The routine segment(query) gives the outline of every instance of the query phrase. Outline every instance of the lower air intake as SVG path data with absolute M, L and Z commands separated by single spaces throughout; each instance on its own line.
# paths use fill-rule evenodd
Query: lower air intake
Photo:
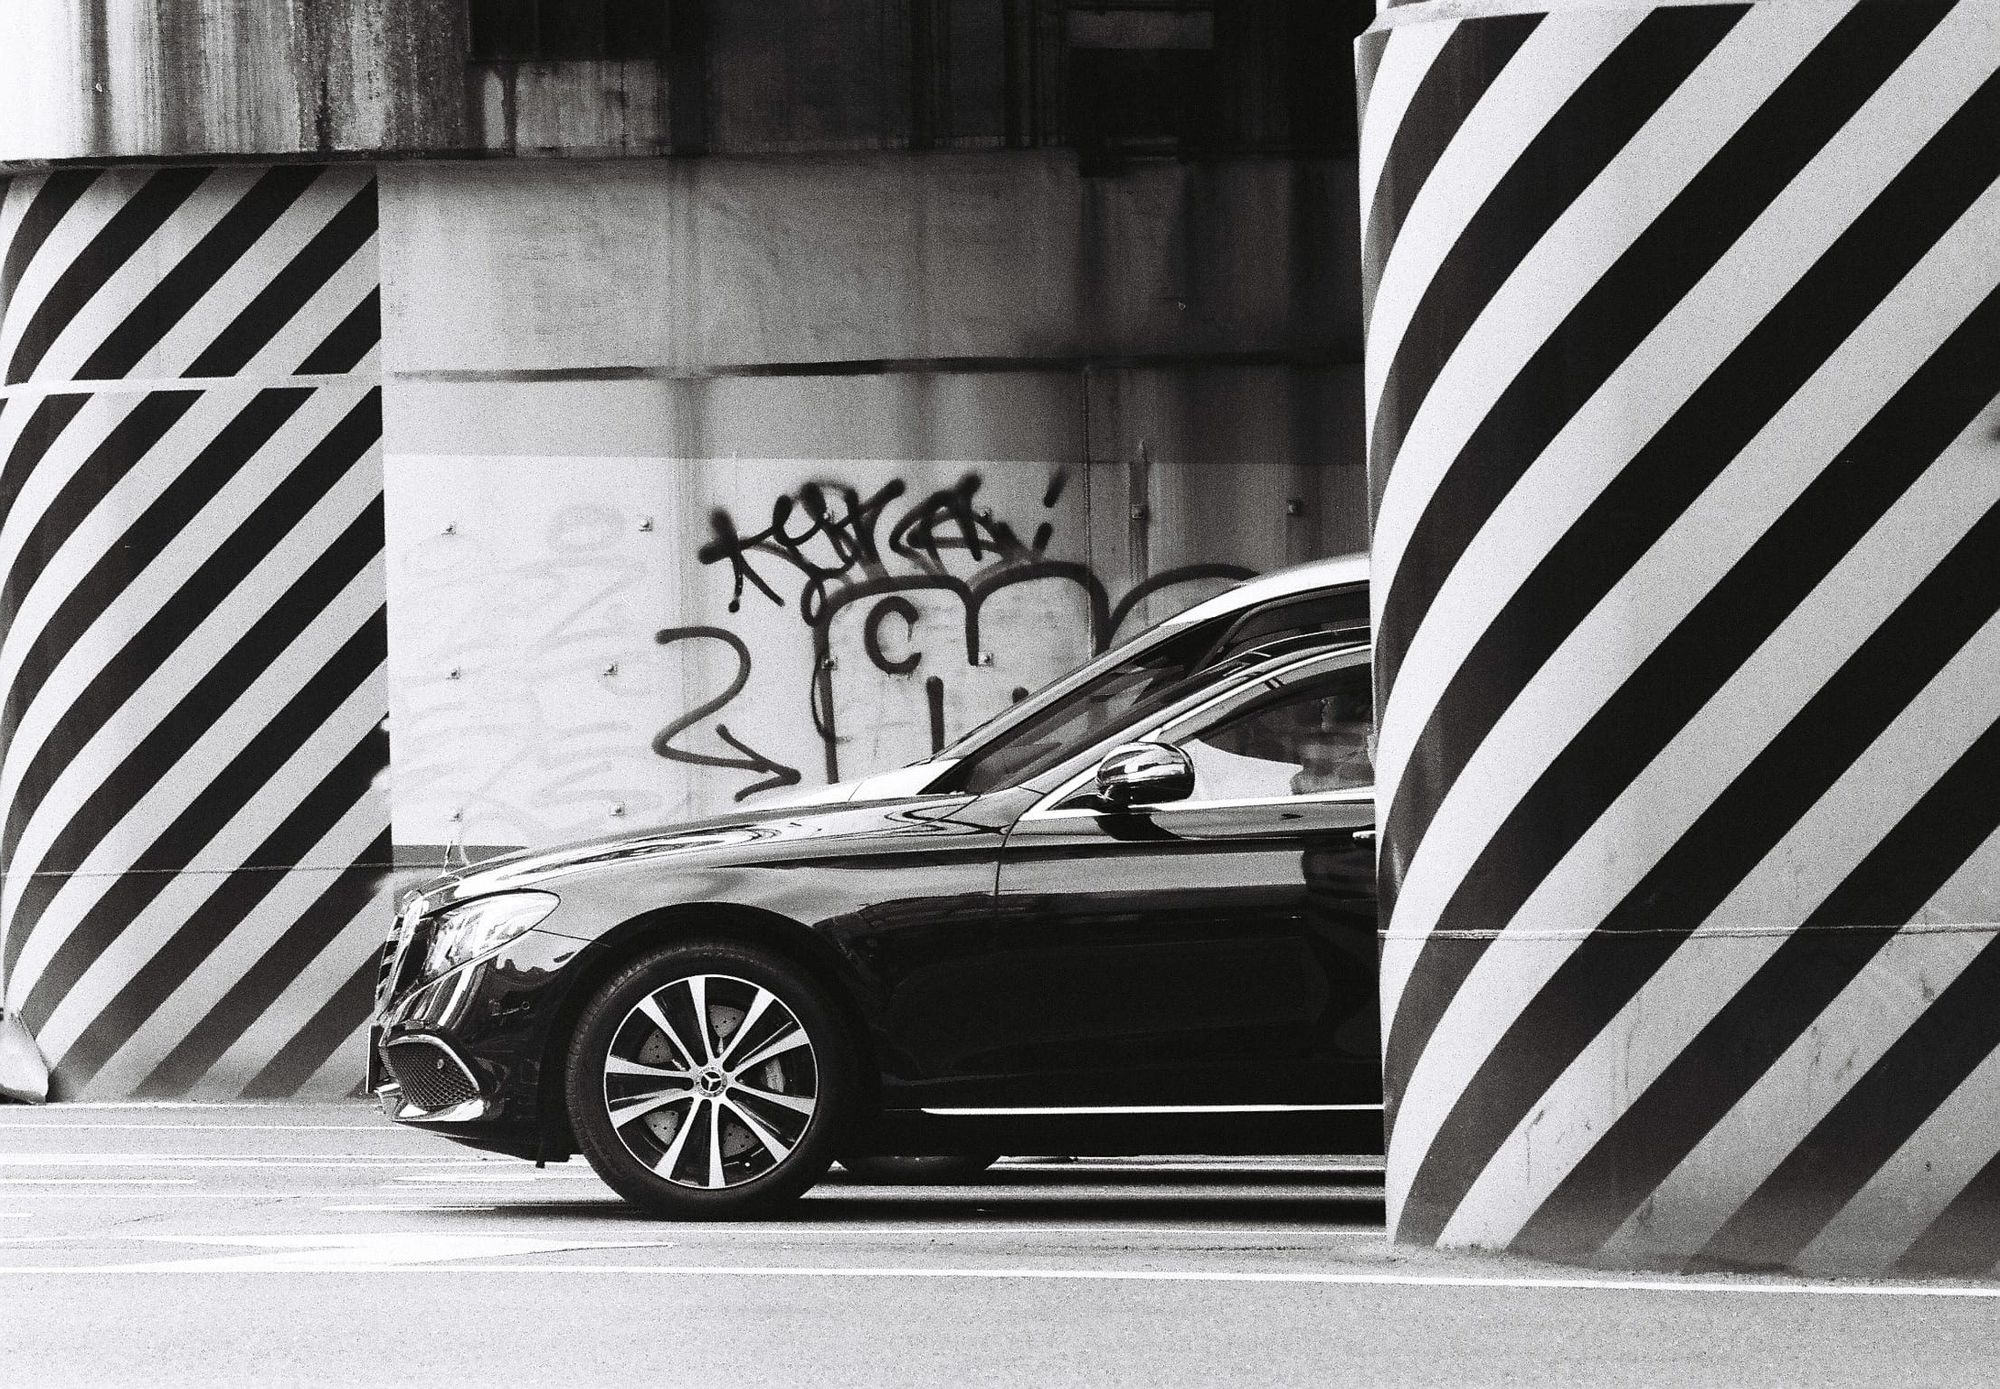
M 476 1087 L 457 1060 L 441 1046 L 425 1042 L 401 1041 L 383 1047 L 384 1062 L 400 1088 L 405 1101 L 426 1112 L 443 1110 L 477 1098 Z

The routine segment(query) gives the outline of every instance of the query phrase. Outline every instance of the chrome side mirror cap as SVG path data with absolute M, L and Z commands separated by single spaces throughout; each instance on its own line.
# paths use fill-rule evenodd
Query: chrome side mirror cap
M 1121 808 L 1153 805 L 1186 799 L 1194 790 L 1195 770 L 1187 754 L 1175 745 L 1157 742 L 1135 742 L 1116 746 L 1100 761 L 1095 778 L 1097 793 L 1105 802 Z

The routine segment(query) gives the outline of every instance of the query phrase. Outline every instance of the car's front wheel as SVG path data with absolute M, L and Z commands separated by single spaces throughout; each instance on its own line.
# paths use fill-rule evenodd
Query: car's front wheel
M 832 1158 L 853 1092 L 854 1049 L 833 1006 L 817 983 L 780 956 L 730 942 L 701 942 L 670 946 L 636 961 L 605 984 L 584 1008 L 567 1058 L 566 1093 L 571 1121 L 583 1152 L 599 1175 L 626 1199 L 658 1216 L 685 1219 L 743 1219 L 768 1214 L 795 1199 L 824 1173 Z

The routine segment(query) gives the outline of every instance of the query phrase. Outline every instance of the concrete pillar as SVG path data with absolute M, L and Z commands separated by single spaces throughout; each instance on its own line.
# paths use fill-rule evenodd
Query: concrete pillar
M 344 1094 L 356 1083 L 347 1042 L 367 1013 L 388 859 L 380 437 L 379 309 L 374 172 L 367 165 L 72 169 L 13 178 L 0 205 L 0 577 L 0 748 L 0 856 L 8 867 L 0 903 L 6 1011 L 24 1023 L 51 1064 L 59 1097 Z
M 1506 5 L 1475 2 L 1389 8 L 1358 47 L 1366 94 L 1361 160 L 1378 656 L 1389 1218 L 1395 1239 L 1626 1266 L 1980 1273 L 2000 1262 L 2000 562 L 2000 5 L 1773 0 L 1745 5 Z

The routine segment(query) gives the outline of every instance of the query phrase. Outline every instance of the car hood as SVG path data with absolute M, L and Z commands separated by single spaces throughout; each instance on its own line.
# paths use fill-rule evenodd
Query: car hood
M 420 911 L 433 911 L 454 901 L 500 892 L 527 889 L 580 872 L 747 846 L 811 841 L 877 830 L 913 805 L 936 804 L 945 798 L 923 793 L 952 764 L 931 762 L 852 781 L 765 798 L 739 812 L 639 830 L 543 849 L 523 850 L 484 859 L 421 883 L 411 897 L 423 899 Z
M 757 808 L 760 812 L 775 808 L 851 804 L 907 799 L 920 793 L 957 764 L 958 758 L 927 761 L 858 779 L 834 783 L 821 787 L 801 787 L 760 798 Z

